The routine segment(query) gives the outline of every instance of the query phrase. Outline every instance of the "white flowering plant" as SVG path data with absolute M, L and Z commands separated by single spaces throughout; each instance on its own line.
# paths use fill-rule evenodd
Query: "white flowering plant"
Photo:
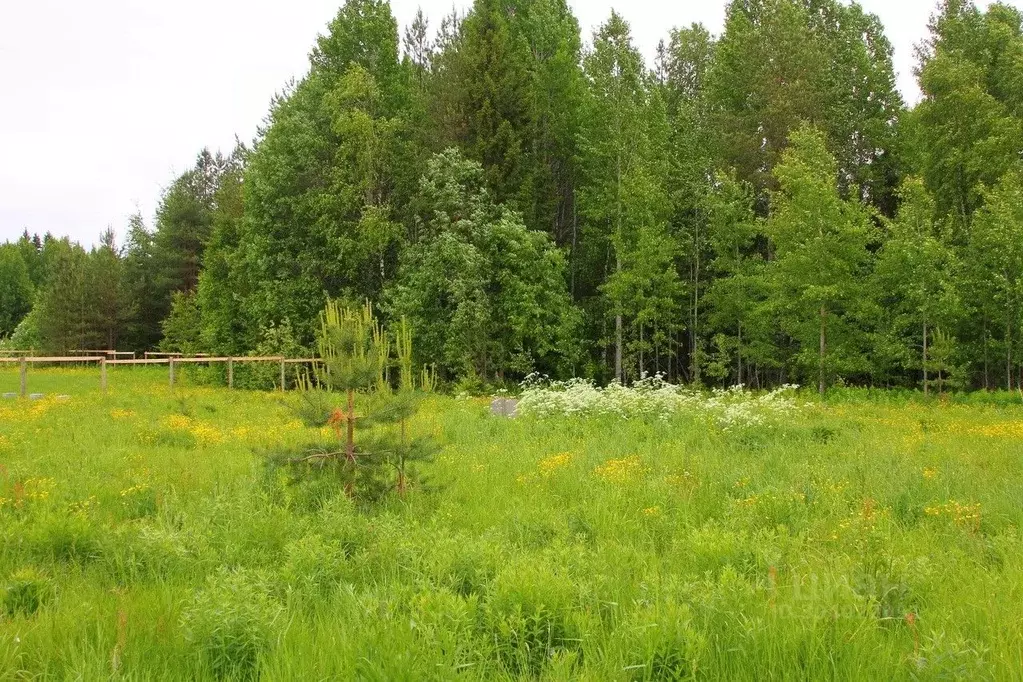
M 726 431 L 774 424 L 804 407 L 796 399 L 798 385 L 785 385 L 768 392 L 756 393 L 742 386 L 704 392 L 666 382 L 661 375 L 645 378 L 628 387 L 614 382 L 605 388 L 598 387 L 591 381 L 580 379 L 552 382 L 542 375 L 534 374 L 525 379 L 518 408 L 521 415 L 543 419 L 558 416 L 600 417 L 608 416 L 623 419 L 658 419 L 664 421 L 683 416 L 708 418 Z

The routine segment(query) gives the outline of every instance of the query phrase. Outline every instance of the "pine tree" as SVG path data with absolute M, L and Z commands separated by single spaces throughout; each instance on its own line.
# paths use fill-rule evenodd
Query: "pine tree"
M 368 301 L 362 309 L 343 306 L 338 300 L 329 300 L 320 316 L 320 330 L 317 340 L 317 347 L 320 363 L 316 365 L 316 381 L 330 392 L 343 392 L 347 398 L 344 411 L 339 409 L 332 415 L 331 422 L 338 430 L 344 429 L 344 449 L 345 465 L 353 475 L 358 464 L 354 437 L 356 425 L 355 402 L 356 392 L 368 389 L 376 384 L 379 374 L 379 357 L 383 351 L 382 331 Z
M 162 336 L 161 324 L 167 312 L 157 287 L 158 278 L 153 234 L 146 228 L 141 214 L 131 216 L 123 249 L 122 280 L 122 309 L 124 324 L 120 334 L 121 344 L 124 349 L 142 352 L 156 348 Z
M 20 250 L 15 244 L 0 244 L 0 338 L 9 336 L 31 309 L 34 289 L 27 266 Z
M 527 151 L 524 147 L 524 134 L 529 125 L 527 53 L 525 43 L 512 25 L 514 0 L 477 0 L 463 24 L 459 56 L 462 62 L 463 94 L 461 108 L 465 118 L 465 133 L 464 146 L 469 156 L 482 164 L 486 173 L 488 185 L 499 203 L 509 202 L 516 209 L 520 189 L 525 179 Z
M 54 240 L 47 244 L 49 262 L 47 283 L 37 302 L 40 340 L 43 346 L 42 350 L 47 353 L 62 354 L 72 350 L 87 349 L 90 345 L 91 337 L 89 324 L 90 308 L 88 273 L 88 254 L 77 244 L 72 245 L 66 238 L 62 240 Z
M 108 229 L 100 236 L 100 245 L 89 254 L 88 263 L 87 280 L 90 316 L 89 322 L 91 335 L 96 340 L 95 347 L 103 349 L 117 349 L 126 311 L 124 306 L 125 296 L 123 277 L 123 261 L 121 253 L 115 242 L 115 235 L 112 229 Z

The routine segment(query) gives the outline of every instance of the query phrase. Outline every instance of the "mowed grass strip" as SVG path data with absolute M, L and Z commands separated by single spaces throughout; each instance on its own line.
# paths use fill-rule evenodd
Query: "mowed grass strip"
M 45 399 L 0 403 L 0 679 L 601 679 L 1014 679 L 1023 672 L 1023 409 L 1008 398 L 966 404 L 876 399 L 859 392 L 804 407 L 780 423 L 726 430 L 702 417 L 683 413 L 667 420 L 566 417 L 507 419 L 491 417 L 486 400 L 430 397 L 411 427 L 444 446 L 412 494 L 366 508 L 339 494 L 311 499 L 266 475 L 259 452 L 329 439 L 331 434 L 303 425 L 288 405 L 298 397 L 198 386 L 188 378 L 172 393 L 160 367 L 111 370 L 109 393 L 101 395 L 95 369 L 34 370 L 29 379 Z

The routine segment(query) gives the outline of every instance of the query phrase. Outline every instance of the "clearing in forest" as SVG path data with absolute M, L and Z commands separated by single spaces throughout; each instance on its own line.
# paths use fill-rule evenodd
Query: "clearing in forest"
M 822 402 L 807 393 L 696 395 L 658 388 L 616 395 L 577 385 L 527 396 L 520 419 L 492 417 L 486 400 L 426 397 L 408 428 L 441 446 L 407 492 L 360 503 L 323 478 L 299 486 L 265 464 L 264 453 L 331 437 L 331 429 L 307 427 L 294 410 L 297 396 L 182 385 L 172 394 L 160 370 L 114 371 L 106 397 L 86 372 L 40 372 L 34 379 L 45 393 L 69 393 L 70 400 L 0 401 L 0 678 L 261 679 L 726 679 L 801 678 L 883 679 L 1014 678 L 1023 670 L 1023 408 L 1013 396 L 978 396 L 946 401 L 846 390 Z

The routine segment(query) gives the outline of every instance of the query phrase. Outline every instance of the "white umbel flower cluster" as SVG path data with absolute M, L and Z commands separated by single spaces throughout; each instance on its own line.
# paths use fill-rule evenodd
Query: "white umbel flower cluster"
M 664 420 L 685 416 L 710 418 L 725 430 L 764 425 L 796 412 L 801 406 L 796 399 L 797 385 L 786 385 L 766 393 L 755 393 L 742 386 L 705 392 L 667 383 L 660 375 L 639 381 L 630 386 L 613 383 L 605 388 L 599 388 L 589 380 L 577 379 L 561 382 L 548 382 L 545 377 L 533 374 L 522 383 L 522 393 L 518 408 L 520 414 L 540 418 L 560 416 L 611 417 L 622 419 L 650 418 Z

